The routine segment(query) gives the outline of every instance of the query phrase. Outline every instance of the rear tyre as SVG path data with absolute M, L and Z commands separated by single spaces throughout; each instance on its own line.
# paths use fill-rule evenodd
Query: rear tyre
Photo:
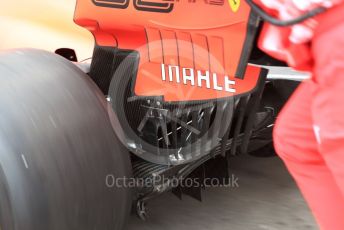
M 128 153 L 114 134 L 106 109 L 104 97 L 97 88 L 81 70 L 63 58 L 47 52 L 36 50 L 20 50 L 0 54 L 0 229 L 5 230 L 64 230 L 118 230 L 123 229 L 131 208 L 131 195 L 129 189 L 116 187 L 114 183 L 106 183 L 107 177 L 116 178 L 129 177 L 131 167 Z

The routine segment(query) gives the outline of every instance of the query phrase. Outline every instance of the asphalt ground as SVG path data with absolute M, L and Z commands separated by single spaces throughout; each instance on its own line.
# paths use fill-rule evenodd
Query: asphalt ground
M 293 180 L 288 173 L 283 164 L 277 157 L 273 158 L 258 158 L 247 156 L 241 156 L 231 160 L 231 173 L 237 177 L 239 187 L 231 188 L 209 188 L 203 191 L 203 201 L 202 203 L 187 196 L 184 196 L 182 201 L 170 193 L 165 194 L 153 200 L 148 203 L 148 221 L 142 221 L 132 214 L 127 230 L 221 230 L 308 230 L 319 229 L 316 225 L 313 217 L 303 199 Z

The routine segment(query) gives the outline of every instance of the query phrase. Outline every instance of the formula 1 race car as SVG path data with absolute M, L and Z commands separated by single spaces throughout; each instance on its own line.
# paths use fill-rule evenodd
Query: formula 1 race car
M 205 178 L 222 178 L 224 184 L 229 177 L 228 163 L 233 156 L 247 153 L 260 157 L 274 155 L 271 133 L 278 112 L 302 79 L 308 76 L 289 70 L 285 64 L 263 54 L 255 45 L 261 28 L 261 20 L 246 3 L 239 0 L 180 0 L 77 0 L 74 22 L 93 33 L 96 43 L 90 64 L 77 62 L 76 55 L 72 49 L 58 49 L 55 54 L 39 50 L 22 49 L 0 52 L 0 229 L 8 230 L 23 229 L 27 230 L 54 229 L 105 229 L 118 230 L 123 229 L 130 212 L 134 208 L 140 218 L 146 219 L 145 204 L 152 198 L 170 190 L 179 197 L 185 194 L 200 200 Z M 196 178 L 202 182 L 194 186 L 181 186 L 187 178 Z

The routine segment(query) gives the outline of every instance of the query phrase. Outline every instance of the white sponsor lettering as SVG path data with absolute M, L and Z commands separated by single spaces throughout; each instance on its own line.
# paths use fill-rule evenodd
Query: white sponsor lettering
M 212 89 L 218 91 L 225 91 L 231 93 L 235 93 L 236 91 L 235 87 L 236 83 L 234 80 L 230 80 L 228 76 L 224 76 L 224 85 L 220 85 L 219 82 L 218 75 L 215 73 L 210 74 L 210 71 L 204 71 L 198 70 L 196 71 L 192 68 L 181 68 L 178 66 L 174 66 L 168 65 L 167 69 L 164 63 L 161 66 L 162 80 L 165 81 L 180 83 L 182 82 L 185 85 L 189 85 L 193 86 L 197 85 L 199 87 L 204 87 L 208 89 Z M 166 74 L 168 71 L 168 77 Z M 212 74 L 212 79 L 211 77 Z
M 202 71 L 198 70 L 200 71 L 197 71 L 198 75 L 198 86 L 201 87 L 202 87 L 202 81 L 205 81 L 206 85 L 206 88 L 210 89 L 211 88 L 210 85 L 210 78 L 209 74 L 210 75 L 209 71 L 206 71 L 205 74 L 202 74 Z

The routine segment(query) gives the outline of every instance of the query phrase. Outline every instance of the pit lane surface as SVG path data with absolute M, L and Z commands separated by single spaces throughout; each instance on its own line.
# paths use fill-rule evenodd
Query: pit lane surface
M 309 230 L 318 229 L 310 212 L 295 184 L 282 163 L 278 158 L 256 158 L 245 156 L 231 159 L 232 173 L 239 178 L 239 188 L 211 188 L 203 192 L 204 201 L 201 203 L 184 195 L 183 202 L 171 194 L 166 194 L 151 201 L 148 205 L 148 209 L 149 219 L 145 222 L 139 220 L 136 216 L 132 216 L 127 230 L 236 230 Z

